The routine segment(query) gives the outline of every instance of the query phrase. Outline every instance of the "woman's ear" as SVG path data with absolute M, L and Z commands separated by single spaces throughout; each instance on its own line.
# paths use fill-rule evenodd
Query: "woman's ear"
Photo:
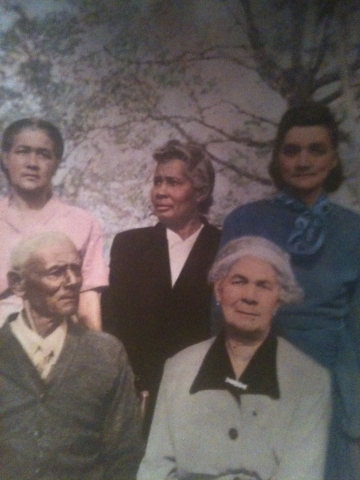
M 340 163 L 340 159 L 337 151 L 336 151 L 333 156 L 332 161 L 332 166 L 331 170 L 332 170 Z
M 9 271 L 7 275 L 8 283 L 9 287 L 14 294 L 22 298 L 25 296 L 25 280 L 21 274 L 22 273 L 20 273 L 16 271 Z
M 218 280 L 214 285 L 214 294 L 217 302 L 219 303 L 221 302 L 222 292 L 222 280 Z
M 2 153 L 0 159 L 1 164 L 1 168 L 5 171 L 9 170 L 8 169 L 8 154 L 6 153 Z
M 202 187 L 197 189 L 196 192 L 196 199 L 197 203 L 201 203 L 202 202 L 207 198 L 208 192 L 208 188 L 205 186 Z

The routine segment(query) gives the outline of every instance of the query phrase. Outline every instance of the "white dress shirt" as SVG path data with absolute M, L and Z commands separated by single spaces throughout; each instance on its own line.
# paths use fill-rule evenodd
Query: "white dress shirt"
M 49 374 L 52 367 L 54 366 L 58 359 L 63 347 L 67 332 L 67 324 L 65 320 L 50 334 L 44 338 L 40 336 L 37 332 L 29 328 L 24 318 L 24 311 L 21 311 L 17 318 L 14 321 L 10 322 L 10 327 L 13 333 L 34 365 L 42 379 L 46 379 Z

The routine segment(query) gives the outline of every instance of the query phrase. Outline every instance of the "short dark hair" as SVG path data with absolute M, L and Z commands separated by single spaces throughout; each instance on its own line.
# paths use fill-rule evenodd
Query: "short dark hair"
M 5 130 L 3 134 L 1 147 L 3 152 L 8 153 L 12 148 L 15 136 L 25 130 L 41 130 L 45 132 L 52 141 L 54 145 L 54 149 L 55 157 L 60 161 L 63 155 L 64 149 L 64 143 L 63 138 L 58 128 L 54 125 L 46 120 L 35 118 L 24 118 L 11 123 Z
M 269 173 L 273 180 L 276 187 L 280 189 L 286 186 L 283 181 L 278 160 L 279 154 L 286 135 L 289 130 L 294 127 L 320 126 L 325 127 L 328 131 L 333 148 L 337 150 L 339 142 L 340 134 L 338 125 L 333 115 L 327 106 L 318 102 L 308 102 L 303 104 L 289 108 L 282 117 L 280 121 L 274 143 L 272 158 L 269 167 Z M 342 163 L 338 156 L 338 163 L 331 171 L 325 181 L 323 190 L 329 193 L 337 190 L 340 186 L 344 179 Z
M 208 155 L 204 148 L 193 142 L 189 142 L 184 144 L 177 140 L 170 140 L 163 146 L 155 151 L 153 155 L 154 160 L 158 163 L 166 163 L 172 160 L 180 160 L 185 163 L 189 177 L 193 184 L 195 189 L 205 194 L 205 198 L 198 205 L 200 213 L 207 214 L 213 202 L 213 192 L 215 181 L 215 172 Z

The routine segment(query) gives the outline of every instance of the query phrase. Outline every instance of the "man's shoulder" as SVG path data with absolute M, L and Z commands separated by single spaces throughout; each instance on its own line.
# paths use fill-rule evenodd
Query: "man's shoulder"
M 85 353 L 90 352 L 92 356 L 98 360 L 104 362 L 114 363 L 114 362 L 118 361 L 119 357 L 126 357 L 125 349 L 121 341 L 114 336 L 108 333 L 89 329 L 80 325 L 76 325 L 71 328 L 70 334 L 77 335 L 80 341 L 78 345 L 79 353 L 83 352 Z

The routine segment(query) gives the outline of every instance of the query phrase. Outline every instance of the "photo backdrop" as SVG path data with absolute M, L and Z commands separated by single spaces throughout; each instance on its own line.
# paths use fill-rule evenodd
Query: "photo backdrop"
M 66 141 L 66 152 L 55 179 L 55 191 L 61 197 L 94 213 L 104 228 L 107 254 L 114 234 L 122 230 L 154 223 L 149 196 L 154 166 L 152 151 L 169 139 L 194 140 L 204 146 L 211 156 L 217 173 L 214 205 L 211 210 L 210 221 L 220 226 L 225 215 L 237 205 L 273 194 L 274 190 L 267 172 L 272 143 L 278 121 L 287 107 L 301 100 L 315 99 L 326 102 L 336 115 L 343 133 L 341 152 L 345 167 L 346 181 L 335 200 L 360 212 L 360 33 L 360 4 L 354 0 L 139 0 L 0 0 L 0 129 L 19 118 L 31 116 L 44 117 L 59 126 Z M 6 194 L 7 184 L 5 177 L 0 175 L 0 194 Z

